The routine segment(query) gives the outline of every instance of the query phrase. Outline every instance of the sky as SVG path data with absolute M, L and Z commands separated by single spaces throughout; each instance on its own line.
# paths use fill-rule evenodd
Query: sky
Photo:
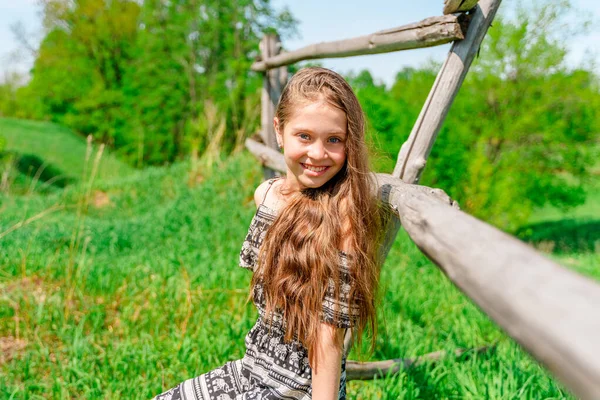
M 443 0 L 423 0 L 416 2 L 409 0 L 312 0 L 294 1 L 290 0 L 271 0 L 274 7 L 278 9 L 287 6 L 299 22 L 299 37 L 283 39 L 283 44 L 286 49 L 293 50 L 317 42 L 343 39 L 359 36 L 421 20 L 428 17 L 442 15 Z M 448 44 L 431 48 L 411 50 L 385 54 L 321 60 L 322 65 L 342 73 L 369 69 L 376 80 L 391 84 L 397 72 L 406 66 L 418 67 L 431 61 L 442 62 L 450 48 Z M 41 18 L 36 0 L 0 0 L 0 81 L 8 70 L 28 71 L 34 61 L 29 56 L 17 63 L 11 55 L 20 47 L 9 27 L 16 22 L 21 22 L 31 36 L 34 42 L 41 37 Z M 571 0 L 583 15 L 593 20 L 593 29 L 588 35 L 579 37 L 571 41 L 569 45 L 572 50 L 568 56 L 568 63 L 572 66 L 576 66 L 583 62 L 585 57 L 592 58 L 600 65 L 600 0 Z M 514 10 L 517 0 L 503 0 L 499 11 L 509 14 Z M 522 0 L 530 4 L 534 0 Z

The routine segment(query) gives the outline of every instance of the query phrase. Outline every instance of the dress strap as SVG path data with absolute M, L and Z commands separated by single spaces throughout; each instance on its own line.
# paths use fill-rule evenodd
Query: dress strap
M 276 180 L 281 178 L 282 177 L 277 177 L 269 180 L 269 183 L 266 191 L 265 192 L 264 196 L 262 200 L 261 204 L 264 204 L 264 202 L 266 199 L 267 195 L 269 191 L 273 185 L 273 184 Z

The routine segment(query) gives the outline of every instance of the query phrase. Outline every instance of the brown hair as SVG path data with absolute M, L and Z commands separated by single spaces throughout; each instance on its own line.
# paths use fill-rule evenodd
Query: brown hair
M 317 363 L 315 350 L 323 306 L 323 300 L 328 284 L 332 280 L 335 286 L 335 296 L 340 300 L 340 245 L 345 242 L 350 278 L 349 310 L 356 310 L 352 317 L 358 343 L 366 326 L 371 329 L 373 346 L 375 334 L 375 303 L 379 274 L 378 248 L 381 238 L 382 219 L 377 199 L 371 195 L 374 182 L 368 167 L 367 149 L 364 138 L 365 124 L 363 111 L 349 84 L 338 74 L 327 69 L 313 67 L 299 70 L 284 88 L 276 112 L 281 131 L 297 106 L 314 101 L 323 101 L 345 112 L 347 118 L 346 161 L 341 170 L 323 186 L 293 194 L 268 231 L 261 247 L 257 269 L 252 280 L 252 286 L 262 283 L 266 302 L 266 316 L 277 310 L 282 311 L 286 322 L 285 340 L 297 338 L 307 347 L 313 368 Z M 333 325 L 341 323 L 334 320 Z

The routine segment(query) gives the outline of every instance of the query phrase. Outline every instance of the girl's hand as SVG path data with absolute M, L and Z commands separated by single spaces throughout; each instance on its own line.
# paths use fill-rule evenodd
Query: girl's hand
M 317 364 L 312 369 L 312 400 L 338 400 L 339 392 L 341 369 L 341 363 L 343 352 L 344 329 L 338 328 L 325 323 L 320 324 L 319 340 L 316 346 Z

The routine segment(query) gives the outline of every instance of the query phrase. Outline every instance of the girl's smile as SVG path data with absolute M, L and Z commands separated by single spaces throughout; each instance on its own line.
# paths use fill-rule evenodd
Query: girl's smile
M 306 169 L 308 172 L 312 172 L 315 176 L 318 176 L 324 173 L 329 167 L 330 166 L 319 166 L 319 167 L 303 163 L 301 163 L 302 167 Z

